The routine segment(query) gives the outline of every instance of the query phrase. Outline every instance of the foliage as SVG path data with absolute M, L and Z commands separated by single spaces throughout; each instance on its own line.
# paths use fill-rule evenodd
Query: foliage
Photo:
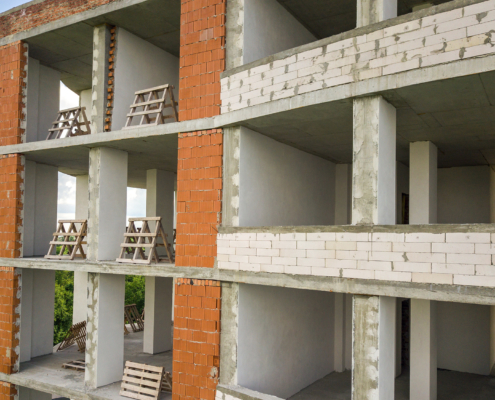
M 55 315 L 54 338 L 54 344 L 60 343 L 65 337 L 72 324 L 73 306 L 74 278 L 74 273 L 69 271 L 56 271 L 55 284 Z M 136 304 L 140 314 L 144 309 L 145 285 L 145 277 L 141 276 L 126 276 L 125 281 L 125 304 Z

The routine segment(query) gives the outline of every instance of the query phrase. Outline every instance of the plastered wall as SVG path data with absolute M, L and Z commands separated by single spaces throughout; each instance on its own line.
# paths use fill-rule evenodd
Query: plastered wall
M 40 64 L 38 60 L 29 57 L 28 66 L 27 117 L 26 138 L 27 142 L 47 139 L 48 131 L 52 126 L 53 121 L 55 121 L 59 111 L 60 95 L 60 72 Z
M 333 368 L 333 313 L 334 297 L 331 293 L 251 285 L 239 285 L 238 384 L 249 389 L 284 398 L 288 398 L 310 384 L 332 372 Z
M 488 375 L 490 371 L 490 310 L 489 306 L 444 302 L 438 302 L 437 307 L 437 330 L 438 368 L 446 369 L 477 374 Z
M 335 164 L 276 141 L 258 133 L 243 127 L 241 131 L 240 148 L 240 191 L 239 220 L 240 226 L 316 225 L 333 225 L 335 215 Z
M 245 0 L 244 5 L 244 64 L 246 64 L 273 54 L 317 40 L 317 38 L 312 34 L 300 23 L 279 3 L 275 0 Z
M 114 107 L 112 121 L 112 130 L 120 130 L 125 124 L 126 120 L 126 116 L 129 112 L 130 106 L 134 100 L 134 93 L 139 90 L 147 89 L 166 84 L 170 84 L 175 86 L 174 94 L 176 102 L 178 101 L 179 79 L 179 58 L 172 55 L 123 29 L 119 29 L 117 40 L 117 60 L 115 68 L 115 88 Z M 175 120 L 169 119 L 165 122 L 171 122 Z M 139 118 L 135 118 L 135 121 L 139 122 Z

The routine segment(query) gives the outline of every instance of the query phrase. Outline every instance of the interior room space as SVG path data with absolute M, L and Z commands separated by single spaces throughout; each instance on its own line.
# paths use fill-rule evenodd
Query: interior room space
M 282 398 L 303 398 L 308 395 L 325 398 L 340 398 L 342 393 L 351 393 L 351 372 L 352 296 L 343 294 L 242 284 L 239 288 L 238 338 L 237 355 L 237 377 L 238 385 L 261 393 Z
M 490 353 L 490 344 L 493 339 L 491 306 L 448 302 L 439 302 L 411 299 L 403 299 L 402 304 L 401 333 L 397 336 L 400 340 L 402 372 L 396 379 L 396 400 L 437 398 L 441 400 L 453 399 L 458 400 L 469 398 L 481 400 L 490 399 L 495 395 L 495 379 L 490 374 L 493 363 Z

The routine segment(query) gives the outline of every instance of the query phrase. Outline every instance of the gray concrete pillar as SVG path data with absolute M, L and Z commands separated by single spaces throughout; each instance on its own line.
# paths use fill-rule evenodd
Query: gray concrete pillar
M 223 171 L 224 175 L 223 184 L 222 215 L 222 224 L 225 226 L 239 226 L 239 205 L 240 165 L 240 147 L 241 127 L 224 128 L 223 157 Z
M 357 22 L 356 26 L 357 28 L 380 22 L 397 16 L 397 0 L 357 0 Z
M 437 148 L 431 141 L 424 141 L 422 142 L 415 142 L 410 144 L 410 189 L 409 212 L 409 218 L 410 224 L 431 224 L 437 222 Z
M 89 175 L 89 203 L 88 240 L 88 250 L 87 259 L 93 261 L 114 260 L 120 255 L 120 245 L 123 241 L 126 225 L 128 154 L 122 151 L 108 148 L 92 148 L 90 152 Z
M 345 298 L 345 294 L 341 293 L 335 293 L 334 304 L 335 305 L 334 310 L 334 370 L 337 372 L 341 372 L 345 371 L 345 304 L 346 306 Z
M 49 400 L 53 399 L 51 394 L 20 386 L 18 386 L 18 400 Z
M 57 206 L 58 184 L 58 168 L 56 167 L 36 163 L 32 161 L 26 161 L 25 168 L 25 187 L 24 222 L 23 253 L 24 258 L 34 256 L 42 257 L 47 254 L 49 247 L 49 243 L 52 239 L 57 225 Z
M 86 362 L 85 381 L 86 386 L 93 389 L 122 380 L 124 361 L 124 312 L 125 290 L 125 275 L 88 273 L 88 282 L 87 335 L 85 358 Z
M 21 302 L 22 307 L 21 318 L 20 347 L 20 362 L 28 361 L 32 358 L 53 353 L 54 319 L 55 287 L 55 271 L 51 270 L 22 269 L 21 277 L 22 281 Z
M 225 385 L 237 385 L 238 381 L 237 364 L 238 335 L 239 301 L 239 283 L 222 282 L 222 324 L 220 344 L 220 372 L 219 383 Z
M 73 324 L 75 324 L 86 320 L 87 300 L 87 286 L 88 272 L 74 271 L 74 285 L 73 308 Z M 89 182 L 89 176 L 87 175 L 76 176 L 76 194 L 75 215 L 75 219 L 88 219 L 89 194 L 89 190 L 88 186 Z M 87 251 L 87 246 L 83 246 L 86 253 Z
M 336 167 L 335 199 L 335 225 L 346 225 L 351 222 L 350 213 L 351 209 L 350 205 L 351 201 L 352 172 L 352 164 L 337 164 Z
M 353 137 L 352 224 L 356 225 L 367 224 L 378 224 L 382 225 L 395 224 L 396 218 L 396 109 L 379 96 L 354 99 L 353 110 Z
M 427 300 L 411 299 L 411 337 L 410 360 L 410 400 L 436 400 L 437 396 L 437 346 L 436 323 L 436 302 Z
M 352 386 L 352 400 L 367 400 L 371 399 L 382 400 L 393 400 L 395 396 L 395 348 L 396 312 L 396 298 L 377 296 L 354 295 L 353 300 L 353 363 Z
M 143 353 L 154 354 L 172 350 L 172 328 L 171 324 L 172 320 L 173 294 L 173 278 L 149 277 L 145 277 L 145 312 L 143 348 Z
M 106 107 L 107 103 L 108 88 L 109 56 L 111 38 L 110 27 L 105 24 L 93 27 L 93 60 L 92 83 L 92 97 L 91 120 L 91 130 L 93 134 L 104 132 Z

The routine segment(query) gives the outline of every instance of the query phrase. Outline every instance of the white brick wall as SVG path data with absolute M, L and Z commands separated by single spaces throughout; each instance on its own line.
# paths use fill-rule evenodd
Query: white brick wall
M 235 233 L 218 235 L 218 268 L 223 269 L 262 272 L 368 279 L 409 282 L 467 285 L 495 287 L 495 234 L 489 233 L 394 233 L 315 232 L 317 233 Z
M 406 71 L 474 57 L 495 54 L 495 34 L 493 41 L 491 32 L 495 29 L 495 0 L 488 1 L 441 13 L 326 45 L 232 75 L 221 80 L 222 113 L 233 111 L 275 100 L 326 88 Z

